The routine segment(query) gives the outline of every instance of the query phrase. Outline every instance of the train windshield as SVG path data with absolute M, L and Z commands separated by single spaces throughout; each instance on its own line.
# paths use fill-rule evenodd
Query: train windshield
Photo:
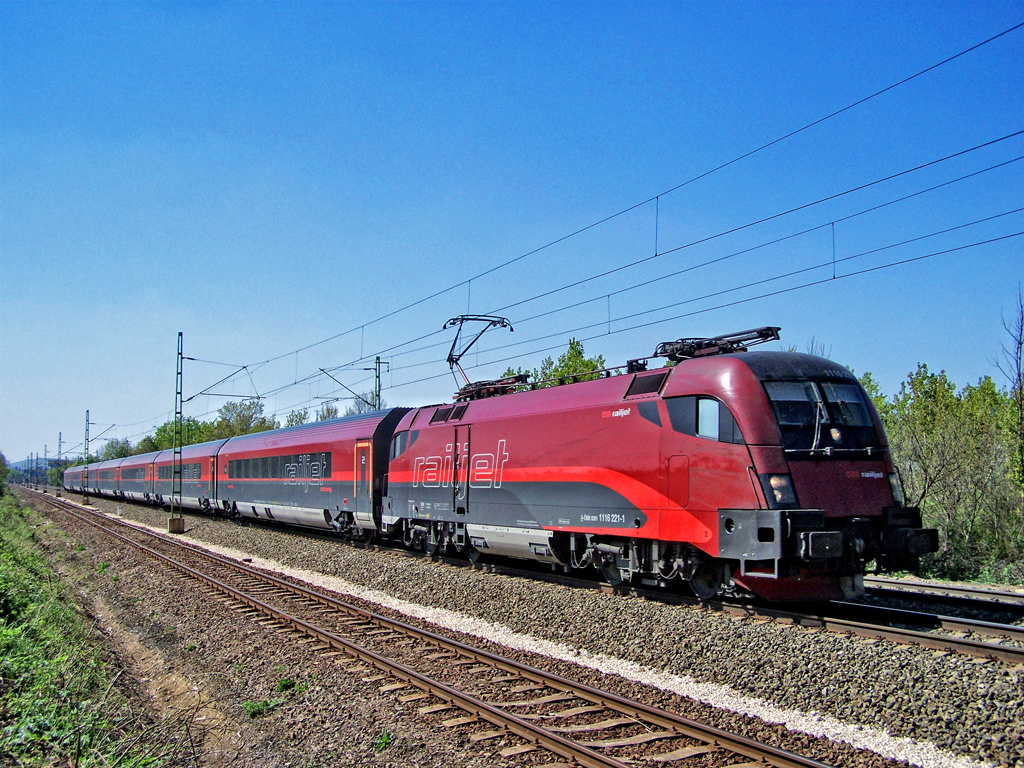
M 828 381 L 797 380 L 763 382 L 779 426 L 784 447 L 787 451 L 802 452 L 818 455 L 839 455 L 881 448 L 880 440 L 861 388 L 855 383 Z

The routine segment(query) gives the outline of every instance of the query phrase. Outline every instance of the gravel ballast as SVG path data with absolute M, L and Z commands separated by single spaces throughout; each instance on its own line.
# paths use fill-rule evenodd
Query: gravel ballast
M 694 608 L 626 598 L 452 566 L 390 552 L 369 551 L 261 526 L 245 526 L 189 515 L 185 535 L 198 541 L 225 547 L 287 567 L 338 578 L 363 590 L 361 597 L 403 613 L 526 652 L 643 682 L 714 706 L 784 724 L 788 729 L 838 740 L 923 766 L 1024 765 L 1024 670 L 997 663 L 784 625 L 729 617 Z M 119 507 L 124 516 L 166 531 L 166 511 L 102 500 L 94 503 L 110 513 Z M 329 582 L 324 587 L 358 594 L 360 590 Z

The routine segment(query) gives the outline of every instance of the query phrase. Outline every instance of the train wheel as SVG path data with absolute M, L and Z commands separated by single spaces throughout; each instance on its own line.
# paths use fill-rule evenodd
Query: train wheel
M 693 593 L 699 600 L 710 600 L 718 594 L 725 582 L 726 566 L 722 563 L 702 561 L 698 569 L 688 582 Z
M 433 523 L 429 525 L 429 531 L 423 542 L 424 551 L 428 556 L 432 557 L 438 554 L 443 548 L 443 542 L 444 534 L 439 524 Z
M 374 529 L 359 529 L 356 540 L 360 541 L 367 546 L 375 544 L 377 531 Z
M 458 543 L 458 531 L 456 523 L 450 521 L 446 527 L 446 539 L 448 550 L 455 556 L 461 555 L 465 547 L 470 545 L 467 539 L 464 544 Z
M 613 562 L 605 562 L 601 567 L 602 574 L 607 582 L 612 586 L 619 586 L 627 581 L 621 569 Z

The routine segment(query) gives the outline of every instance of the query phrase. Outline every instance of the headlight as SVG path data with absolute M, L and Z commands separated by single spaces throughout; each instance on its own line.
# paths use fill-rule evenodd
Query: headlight
M 770 508 L 776 509 L 783 508 L 793 508 L 797 506 L 797 501 L 792 483 L 791 476 L 786 474 L 761 475 L 762 486 Z
M 896 473 L 889 473 L 888 477 L 892 492 L 896 505 L 901 507 L 905 505 L 905 499 L 899 479 Z

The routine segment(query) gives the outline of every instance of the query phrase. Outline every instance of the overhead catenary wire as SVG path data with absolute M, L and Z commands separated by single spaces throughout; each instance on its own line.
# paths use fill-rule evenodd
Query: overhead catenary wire
M 654 282 L 727 260 L 731 258 L 849 220 L 1012 164 L 1024 160 L 1024 155 L 1013 158 L 906 195 L 898 197 L 796 232 L 693 265 L 661 277 L 654 278 L 579 302 L 516 320 L 523 323 L 588 303 L 604 299 L 609 295 L 615 295 L 646 286 Z M 663 251 L 659 257 L 678 252 L 786 215 L 877 185 L 882 182 L 894 179 L 1022 134 L 1024 130 L 1002 137 L 849 189 L 746 224 Z M 492 313 L 502 312 L 615 273 L 652 260 L 650 255 L 621 266 L 541 293 L 523 300 L 494 309 Z M 439 329 L 382 349 L 372 354 L 396 356 L 446 346 L 447 342 L 399 352 L 403 347 L 441 335 L 445 332 Z M 358 358 L 330 369 L 336 371 L 361 363 L 366 358 Z
M 846 190 L 758 220 L 758 221 L 740 225 L 711 236 L 667 250 L 660 255 L 667 255 L 705 243 L 740 229 L 747 229 L 755 224 L 779 218 L 789 213 L 810 208 L 821 203 L 855 193 L 856 191 L 933 166 L 956 157 L 962 157 L 981 148 L 1022 135 L 1023 130 L 993 139 L 941 158 L 858 185 Z M 926 194 L 930 191 L 941 188 L 1020 161 L 1024 156 L 1021 156 L 936 184 L 910 194 L 834 219 L 835 222 L 846 221 L 873 211 Z M 732 256 L 758 249 L 827 226 L 832 222 L 825 222 L 784 237 L 770 241 L 695 265 L 690 266 L 667 275 L 615 291 L 611 293 L 615 295 L 647 285 L 696 268 L 720 262 Z M 424 346 L 404 352 L 396 351 L 410 344 L 436 337 L 444 333 L 439 330 L 419 335 L 414 339 L 387 347 L 370 354 L 389 354 L 395 356 L 447 345 L 446 343 Z M 550 315 L 566 309 L 604 299 L 609 293 L 603 293 L 597 297 L 526 317 L 517 319 L 516 323 L 526 323 L 538 318 Z M 269 391 L 266 396 L 280 393 L 295 385 L 316 379 L 319 374 L 318 370 L 302 378 Z M 356 358 L 329 370 L 337 372 L 360 364 L 366 358 Z M 651 257 L 647 256 L 628 265 L 649 261 Z M 609 316 L 603 323 L 609 327 L 614 319 Z M 408 366 L 398 366 L 396 370 L 408 369 Z M 419 365 L 434 365 L 432 360 Z M 528 299 L 509 306 L 525 304 Z M 560 334 L 571 333 L 582 329 L 574 329 Z M 543 297 L 557 291 L 544 292 Z M 517 346 L 529 342 L 515 342 Z M 611 271 L 621 271 L 621 267 Z
M 544 251 L 660 199 L 783 142 L 808 130 L 856 108 L 988 45 L 1024 27 L 1024 22 L 1020 22 L 979 42 L 810 122 L 675 185 L 546 243 L 421 298 L 326 338 L 264 360 L 263 364 L 274 362 L 330 342 L 395 316 L 443 295 Z
M 615 330 L 612 334 L 624 333 L 670 322 L 797 291 L 919 261 L 1013 238 L 1024 237 L 1024 231 L 1019 231 L 1014 233 L 896 261 L 833 277 L 831 275 L 822 279 L 700 309 L 674 316 Z M 560 344 L 532 350 L 518 355 L 484 362 L 480 365 L 495 365 L 563 349 L 565 344 Z M 396 389 L 435 380 L 446 377 L 445 372 L 395 384 L 389 389 Z M 603 326 L 605 322 L 600 322 L 552 335 L 564 338 L 566 334 Z M 797 274 L 821 268 L 831 265 L 831 261 L 793 272 Z M 683 303 L 712 297 L 740 289 L 735 288 L 687 301 Z M 610 334 L 600 333 L 578 340 L 584 342 L 599 339 Z M 770 278 L 743 286 L 748 287 L 773 280 Z
M 785 240 L 863 215 L 1008 165 L 1021 160 L 1024 156 L 1019 156 L 897 198 L 887 201 L 780 238 L 775 239 L 662 276 L 566 306 L 517 320 L 516 322 L 527 322 L 578 306 L 600 300 L 665 279 Z M 1024 129 L 1006 135 L 853 187 L 751 222 L 664 251 L 657 256 L 669 255 L 784 216 L 896 179 L 1024 134 Z M 627 264 L 511 304 L 492 311 L 500 312 L 558 292 L 623 270 L 653 260 L 653 256 L 646 256 Z M 370 354 L 375 355 L 389 354 L 393 357 L 442 346 L 446 344 L 424 346 L 404 352 L 397 351 L 412 344 L 442 335 L 443 331 L 439 329 L 382 349 Z M 319 369 L 299 379 L 270 390 L 265 396 L 272 396 L 299 384 L 316 379 L 320 373 Z M 358 365 L 365 360 L 365 356 L 328 369 L 335 372 Z M 397 366 L 399 370 L 408 366 Z M 605 324 L 612 322 L 610 317 Z
M 953 232 L 1015 214 L 1024 212 L 1024 206 L 1015 209 L 986 217 L 884 246 L 867 250 L 840 258 L 830 258 L 828 261 L 726 289 L 702 296 L 685 299 L 681 301 L 631 314 L 612 318 L 610 322 L 617 322 L 659 312 L 672 308 L 787 278 L 826 267 L 841 264 L 859 258 Z M 490 348 L 489 353 L 511 349 L 544 340 L 557 338 L 562 339 L 569 335 L 607 325 L 607 320 L 596 322 Z M 404 366 L 396 366 L 394 370 L 404 370 L 436 364 L 432 361 Z M 516 323 L 526 323 L 528 319 L 516 320 Z M 543 315 L 555 314 L 559 309 Z M 614 332 L 602 334 L 608 336 Z M 497 362 L 506 362 L 505 358 Z
M 472 281 L 487 276 L 574 237 L 653 202 L 660 206 L 660 198 L 670 194 L 754 155 L 840 115 L 951 62 L 958 59 L 1024 27 L 1024 22 L 1014 25 L 986 39 L 910 75 L 807 124 L 795 130 L 789 132 L 678 184 L 666 190 L 591 223 L 541 246 L 528 251 L 437 291 L 381 315 L 371 320 L 361 322 L 360 325 L 318 341 L 260 362 L 238 367 L 244 370 L 255 392 L 256 383 L 252 378 L 253 372 L 272 362 L 294 355 L 296 356 L 296 376 L 291 384 L 271 389 L 262 396 L 269 397 L 286 391 L 288 387 L 316 379 L 318 373 L 313 373 L 299 380 L 297 373 L 298 354 L 363 329 L 370 325 L 375 324 L 439 297 L 464 285 L 471 286 Z M 389 347 L 381 352 L 369 354 L 383 354 L 398 350 L 439 335 L 441 331 L 420 335 L 414 339 Z M 575 282 L 546 293 L 507 306 L 511 308 L 541 298 L 555 292 L 573 287 L 583 282 L 598 279 L 599 275 Z M 658 254 L 656 243 L 655 252 L 656 256 L 662 256 L 685 248 L 689 248 L 704 241 L 695 241 Z M 333 371 L 343 370 L 366 359 L 366 355 L 361 354 L 359 358 L 343 365 L 328 369 Z M 612 294 L 603 292 L 601 295 L 586 302 L 579 302 L 575 306 L 595 300 L 603 300 Z M 609 306 L 609 316 L 602 324 L 609 326 L 614 321 L 611 315 Z M 798 208 L 769 217 L 776 218 L 801 209 Z M 607 275 L 626 269 L 629 265 L 621 265 Z M 152 421 L 159 417 L 133 422 L 133 425 Z M 750 227 L 768 220 L 764 219 L 743 226 Z M 546 316 L 551 313 L 543 313 L 521 322 L 538 317 Z M 197 359 L 196 362 L 213 363 L 212 361 Z M 893 177 L 888 177 L 872 183 L 879 183 Z M 1003 139 L 1019 135 L 1019 131 Z M 630 287 L 616 293 L 634 289 Z M 400 383 L 389 388 L 406 385 Z M 232 375 L 222 380 L 232 380 Z M 204 416 L 216 411 L 207 411 Z M 638 264 L 650 259 L 634 262 Z M 836 219 L 832 224 L 844 219 Z M 556 311 L 566 311 L 567 307 Z M 737 230 L 729 230 L 728 234 Z M 504 311 L 503 308 L 494 311 Z M 828 225 L 822 224 L 818 228 Z M 960 154 L 948 156 L 955 157 Z M 241 370 L 234 375 L 239 375 Z M 908 173 L 913 169 L 902 173 Z

